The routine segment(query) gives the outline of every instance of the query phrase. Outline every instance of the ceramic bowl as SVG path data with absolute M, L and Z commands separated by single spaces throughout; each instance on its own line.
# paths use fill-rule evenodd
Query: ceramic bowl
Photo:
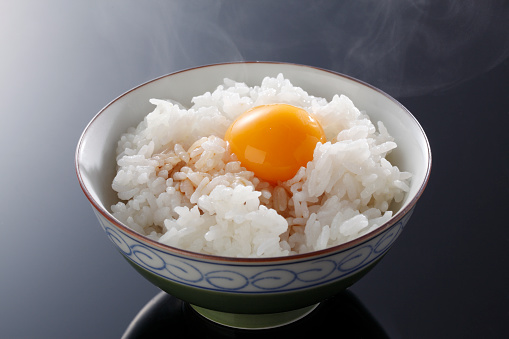
M 211 320 L 230 326 L 245 328 L 271 327 L 290 322 L 307 314 L 321 301 L 345 289 L 357 281 L 379 262 L 391 247 L 407 223 L 418 200 L 425 189 L 431 169 L 431 151 L 426 135 L 416 119 L 397 101 L 376 88 L 353 78 L 331 71 L 295 64 L 263 62 L 244 62 L 203 66 L 166 75 L 143 84 L 121 95 L 106 106 L 92 119 L 80 138 L 76 153 L 76 169 L 79 182 L 106 234 L 118 250 L 141 275 L 166 292 L 191 304 L 195 310 Z M 361 111 L 366 111 L 374 122 L 382 120 L 399 146 L 391 155 L 391 161 L 402 170 L 413 173 L 410 190 L 403 201 L 397 205 L 392 219 L 371 233 L 344 244 L 316 252 L 292 256 L 259 259 L 237 258 L 205 255 L 163 245 L 138 234 L 114 218 L 109 208 L 118 198 L 110 186 L 116 170 L 115 155 L 116 143 L 122 133 L 132 126 L 136 126 L 154 107 L 148 100 L 152 98 L 168 98 L 190 106 L 192 97 L 215 89 L 226 77 L 252 85 L 259 85 L 265 76 L 276 76 L 280 73 L 312 95 L 324 97 L 329 100 L 336 94 L 346 94 Z

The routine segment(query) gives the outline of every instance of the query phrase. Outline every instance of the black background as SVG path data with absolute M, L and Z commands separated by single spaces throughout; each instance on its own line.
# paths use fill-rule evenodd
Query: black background
M 111 100 L 136 85 L 168 73 L 205 64 L 233 61 L 284 61 L 327 68 L 359 78 L 382 89 L 405 105 L 421 123 L 431 143 L 433 164 L 430 182 L 405 230 L 383 261 L 348 292 L 389 338 L 509 338 L 509 195 L 509 145 L 507 128 L 509 121 L 509 4 L 505 1 L 300 1 L 21 1 L 0 1 L 0 148 L 0 338 L 120 338 L 136 315 L 159 291 L 135 272 L 117 252 L 102 231 L 77 181 L 74 168 L 74 153 L 81 132 L 96 113 Z M 168 319 L 167 333 L 178 332 L 183 324 Z M 316 317 L 306 320 L 310 327 L 320 324 Z M 332 316 L 335 308 L 324 308 Z M 365 338 L 375 334 L 363 331 Z M 334 323 L 334 316 L 324 317 Z

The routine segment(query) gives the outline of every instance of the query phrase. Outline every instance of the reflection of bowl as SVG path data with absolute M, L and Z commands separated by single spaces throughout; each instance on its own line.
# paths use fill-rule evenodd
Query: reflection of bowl
M 160 292 L 145 305 L 133 319 L 123 334 L 122 338 L 164 338 L 173 337 L 180 338 L 184 337 L 205 338 L 255 338 L 266 337 L 270 338 L 311 336 L 324 337 L 341 327 L 341 336 L 345 338 L 389 338 L 384 329 L 356 296 L 350 290 L 345 290 L 319 304 L 317 308 L 311 314 L 300 321 L 284 326 L 265 330 L 247 331 L 243 329 L 229 328 L 208 321 L 199 315 L 186 303 L 164 292 Z
M 132 266 L 147 279 L 165 291 L 192 304 L 197 311 L 210 319 L 233 326 L 248 327 L 264 327 L 278 325 L 301 317 L 311 311 L 318 302 L 347 288 L 369 271 L 384 255 L 402 231 L 427 183 L 431 166 L 430 148 L 424 132 L 413 116 L 395 100 L 378 90 L 357 80 L 336 73 L 307 66 L 279 63 L 232 63 L 200 67 L 163 76 L 127 92 L 113 101 L 98 113 L 86 128 L 79 142 L 76 154 L 76 165 L 79 182 L 107 235 Z M 409 194 L 399 203 L 391 220 L 374 231 L 353 241 L 320 251 L 294 256 L 257 259 L 244 259 L 204 255 L 162 245 L 135 232 L 115 219 L 110 212 L 110 206 L 118 200 L 110 185 L 115 174 L 115 148 L 120 135 L 130 127 L 138 124 L 154 107 L 148 101 L 152 98 L 168 98 L 189 106 L 193 96 L 215 89 L 226 77 L 252 85 L 259 84 L 265 76 L 276 76 L 280 72 L 296 86 L 301 87 L 312 95 L 324 97 L 330 100 L 334 94 L 346 94 L 361 111 L 366 111 L 374 122 L 382 120 L 399 146 L 391 155 L 391 161 L 401 169 L 413 173 Z

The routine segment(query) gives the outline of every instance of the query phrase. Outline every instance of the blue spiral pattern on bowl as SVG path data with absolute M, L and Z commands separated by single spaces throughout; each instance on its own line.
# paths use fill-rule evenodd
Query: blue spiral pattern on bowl
M 388 250 L 399 235 L 410 217 L 411 211 L 398 222 L 381 234 L 352 248 L 320 258 L 312 258 L 293 263 L 240 264 L 229 262 L 215 262 L 185 257 L 174 254 L 169 254 L 158 248 L 150 247 L 129 234 L 122 232 L 101 215 L 97 214 L 102 226 L 109 238 L 123 255 L 142 268 L 161 277 L 181 284 L 204 289 L 218 291 L 226 291 L 242 293 L 259 293 L 291 291 L 308 288 L 341 279 L 357 272 L 377 260 Z

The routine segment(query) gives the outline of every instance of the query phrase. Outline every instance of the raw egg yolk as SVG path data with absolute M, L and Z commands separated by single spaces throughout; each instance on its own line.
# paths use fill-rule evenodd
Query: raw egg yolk
M 313 155 L 317 142 L 325 143 L 326 139 L 325 134 L 320 124 L 313 116 L 303 109 L 287 104 L 272 104 L 254 107 L 240 115 L 230 126 L 225 135 L 225 140 L 229 142 L 230 149 L 246 169 L 254 172 L 257 177 L 271 183 L 289 180 L 296 174 L 300 167 L 305 166 L 313 159 Z

